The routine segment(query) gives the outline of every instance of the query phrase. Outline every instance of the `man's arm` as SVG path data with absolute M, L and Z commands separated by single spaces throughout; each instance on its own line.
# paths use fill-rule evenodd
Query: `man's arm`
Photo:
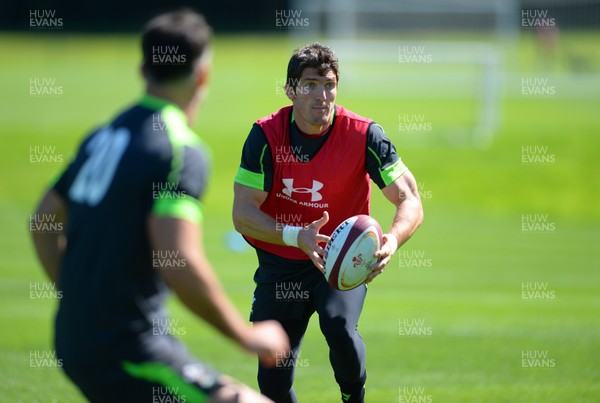
M 61 230 L 55 233 L 49 233 L 38 231 L 30 231 L 32 236 L 34 246 L 37 256 L 40 261 L 43 268 L 50 279 L 56 284 L 58 283 L 60 268 L 66 246 L 65 228 L 67 216 L 67 207 L 65 202 L 56 190 L 50 189 L 44 195 L 36 210 L 34 215 L 31 219 L 31 223 L 34 227 L 36 222 L 41 217 L 49 218 L 53 223 L 62 223 Z
M 202 235 L 200 226 L 187 220 L 170 217 L 157 216 L 151 215 L 148 224 L 149 236 L 154 250 L 164 250 L 177 253 L 178 258 L 185 259 L 186 265 L 185 270 L 163 269 L 161 273 L 166 282 L 184 304 L 193 312 L 231 339 L 247 350 L 258 354 L 262 362 L 266 365 L 271 366 L 275 365 L 276 357 L 283 352 L 289 350 L 289 345 L 287 337 L 280 325 L 272 321 L 257 323 L 252 327 L 245 322 L 224 292 L 222 287 L 203 251 Z
M 250 237 L 274 244 L 284 245 L 281 231 L 276 231 L 277 224 L 275 219 L 260 210 L 260 206 L 263 204 L 267 197 L 268 193 L 262 190 L 243 185 L 236 182 L 234 186 L 233 221 L 235 229 L 239 232 Z
M 381 259 L 378 263 L 372 267 L 371 272 L 366 281 L 367 283 L 371 281 L 378 275 L 382 273 L 397 248 L 405 243 L 412 236 L 423 220 L 423 210 L 415 179 L 411 172 L 406 170 L 403 174 L 390 184 L 382 189 L 383 193 L 388 200 L 396 206 L 396 210 L 391 229 L 383 236 L 384 240 L 382 248 L 374 254 Z
M 239 183 L 234 183 L 234 194 L 233 217 L 234 226 L 237 231 L 252 238 L 279 245 L 285 245 L 283 238 L 283 232 L 280 228 L 275 219 L 263 212 L 260 207 L 267 197 L 268 193 L 262 190 L 243 185 Z M 302 229 L 298 234 L 297 241 L 298 247 L 304 251 L 307 255 L 320 270 L 323 270 L 323 260 L 321 256 L 326 252 L 318 243 L 328 243 L 329 237 L 319 233 L 320 228 L 328 222 L 328 213 L 324 212 L 323 216 Z

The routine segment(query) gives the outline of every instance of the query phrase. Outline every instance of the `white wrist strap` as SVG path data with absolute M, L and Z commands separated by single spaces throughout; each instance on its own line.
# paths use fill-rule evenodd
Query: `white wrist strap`
M 394 254 L 398 247 L 398 242 L 396 236 L 392 234 L 386 234 L 388 235 L 387 238 L 388 242 L 385 244 L 389 245 L 390 251 L 391 251 L 390 256 Z
M 300 226 L 285 225 L 283 229 L 282 236 L 284 243 L 289 246 L 298 247 L 298 238 L 299 232 L 304 228 Z

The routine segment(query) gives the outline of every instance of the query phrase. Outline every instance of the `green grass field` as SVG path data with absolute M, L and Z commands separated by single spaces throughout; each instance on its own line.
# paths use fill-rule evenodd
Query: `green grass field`
M 371 285 L 359 327 L 368 347 L 368 402 L 600 402 L 600 210 L 600 164 L 597 154 L 600 149 L 600 92 L 585 99 L 561 97 L 569 89 L 559 86 L 554 97 L 507 96 L 502 103 L 502 126 L 488 148 L 454 147 L 435 139 L 439 130 L 474 101 L 392 99 L 388 96 L 364 98 L 349 90 L 345 95 L 343 64 L 338 103 L 381 123 L 421 185 L 426 220 L 416 235 L 397 253 L 388 270 Z M 28 231 L 28 219 L 44 187 L 62 166 L 52 163 L 38 165 L 30 163 L 30 147 L 54 147 L 52 155 L 68 160 L 85 133 L 140 97 L 143 88 L 137 71 L 140 55 L 135 37 L 107 36 L 72 37 L 63 35 L 21 36 L 0 35 L 2 89 L 0 169 L 3 173 L 0 185 L 0 324 L 0 402 L 79 402 L 83 399 L 59 369 L 32 366 L 31 355 L 52 351 L 52 322 L 57 300 L 30 298 L 30 288 L 46 280 L 33 254 Z M 287 103 L 275 88 L 277 79 L 283 79 L 291 50 L 298 45 L 279 37 L 223 37 L 216 38 L 211 93 L 194 127 L 213 149 L 214 163 L 211 185 L 205 199 L 207 252 L 232 299 L 245 316 L 249 312 L 256 261 L 252 251 L 233 253 L 225 247 L 224 239 L 231 228 L 232 180 L 237 168 L 241 147 L 252 122 Z M 170 303 L 172 316 L 178 320 L 183 339 L 193 353 L 223 371 L 255 387 L 255 359 L 224 340 L 174 300 Z M 300 402 L 332 402 L 340 399 L 328 361 L 326 344 L 314 319 L 305 338 L 295 385 Z M 598 83 L 600 40 L 596 34 L 563 34 L 560 50 L 575 48 L 589 57 L 590 76 Z M 401 110 L 436 117 L 432 133 L 406 133 L 398 130 L 398 116 Z M 516 75 L 538 73 L 533 41 L 524 37 L 510 69 Z M 31 78 L 51 78 L 64 90 L 57 96 L 30 95 Z M 551 164 L 522 165 L 522 146 L 548 147 L 542 156 L 554 155 Z M 389 225 L 393 209 L 376 190 L 373 197 L 373 215 L 385 226 Z M 541 218 L 537 232 L 523 231 L 523 216 Z M 414 136 L 430 136 L 425 145 L 415 143 Z M 515 81 L 506 83 L 506 92 L 521 84 Z M 522 289 L 524 285 L 534 285 L 538 292 Z M 565 69 L 567 59 L 559 59 L 560 70 Z

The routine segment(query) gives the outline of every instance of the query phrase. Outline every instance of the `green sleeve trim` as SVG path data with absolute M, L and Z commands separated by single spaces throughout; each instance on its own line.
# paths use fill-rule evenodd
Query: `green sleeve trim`
M 395 163 L 384 169 L 380 171 L 382 180 L 383 180 L 386 187 L 392 183 L 406 172 L 407 168 L 403 162 L 399 159 Z
M 165 364 L 153 362 L 135 363 L 124 361 L 122 364 L 123 369 L 134 378 L 142 379 L 148 381 L 157 383 L 169 388 L 169 392 L 177 396 L 181 401 L 192 402 L 208 402 L 209 397 L 207 393 L 187 382 L 182 378 L 170 367 Z
M 237 183 L 253 188 L 260 190 L 264 190 L 264 173 L 256 173 L 245 169 L 240 166 L 234 180 Z
M 203 219 L 202 207 L 200 201 L 195 198 L 188 195 L 174 195 L 160 194 L 152 206 L 152 213 L 157 216 L 165 216 L 183 219 L 195 223 L 201 223 Z

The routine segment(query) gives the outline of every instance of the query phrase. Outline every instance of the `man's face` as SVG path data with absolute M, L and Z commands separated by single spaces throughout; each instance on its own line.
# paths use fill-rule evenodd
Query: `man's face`
M 288 96 L 293 102 L 294 113 L 297 124 L 302 131 L 308 134 L 317 134 L 326 129 L 330 122 L 334 112 L 337 89 L 337 82 L 335 73 L 331 70 L 327 70 L 325 75 L 321 75 L 316 68 L 305 68 L 297 84 L 295 93 L 292 91 L 288 91 Z

